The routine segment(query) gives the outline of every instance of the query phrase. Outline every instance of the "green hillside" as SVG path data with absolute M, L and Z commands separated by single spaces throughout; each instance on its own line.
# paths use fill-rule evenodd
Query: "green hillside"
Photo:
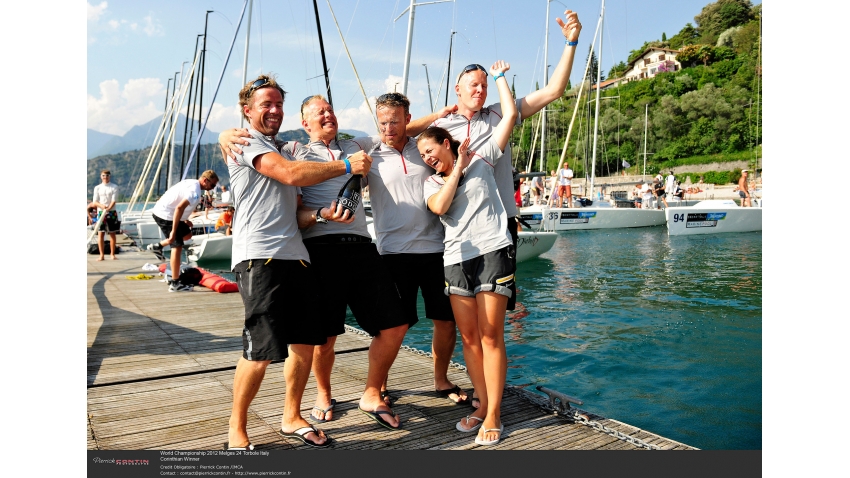
M 609 78 L 619 78 L 626 69 L 626 62 L 639 58 L 648 47 L 680 49 L 677 59 L 683 66 L 680 71 L 659 73 L 655 77 L 601 90 L 596 175 L 619 174 L 624 160 L 632 165 L 627 174 L 640 174 L 643 166 L 645 112 L 648 104 L 647 139 L 647 174 L 682 165 L 747 160 L 755 167 L 755 158 L 760 157 L 762 101 L 759 89 L 761 78 L 760 39 L 761 5 L 753 7 L 749 0 L 721 0 L 708 4 L 694 19 L 696 27 L 689 23 L 669 39 L 664 32 L 660 40 L 648 41 L 631 52 L 630 58 L 613 67 L 608 73 Z M 578 178 L 591 168 L 593 119 L 595 114 L 595 89 L 588 103 L 585 86 L 566 156 Z M 574 111 L 578 84 L 550 106 L 547 120 L 546 171 L 557 168 L 570 120 Z M 517 128 L 512 139 L 518 168 L 526 168 L 534 125 L 539 124 L 538 115 L 523 122 L 523 128 Z M 583 71 L 587 58 L 576 57 L 573 68 Z M 531 169 L 539 170 L 539 145 Z

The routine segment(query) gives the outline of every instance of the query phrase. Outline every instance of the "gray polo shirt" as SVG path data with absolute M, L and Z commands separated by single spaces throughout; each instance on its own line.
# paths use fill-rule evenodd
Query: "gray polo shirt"
M 436 120 L 431 124 L 446 129 L 456 140 L 463 142 L 467 137 L 471 138 L 469 149 L 475 151 L 487 143 L 491 137 L 494 130 L 502 118 L 502 112 L 500 103 L 496 103 L 483 108 L 472 116 L 471 121 L 461 114 L 451 113 L 445 117 Z M 512 169 L 512 160 L 510 144 L 508 144 L 501 159 L 497 165 L 495 173 L 498 190 L 502 203 L 508 217 L 516 217 L 519 213 L 514 198 L 514 193 Z M 521 97 L 515 101 L 518 112 L 516 126 L 521 123 Z
M 416 139 L 408 137 L 408 141 L 401 153 L 393 147 L 380 143 L 369 153 L 373 160 L 371 168 L 367 176 L 377 239 L 377 247 L 380 254 L 415 253 L 419 254 L 444 252 L 444 230 L 439 218 L 428 210 L 423 201 L 424 184 L 434 170 L 424 163 L 416 145 Z
M 273 137 L 265 136 L 253 129 L 248 129 L 253 138 L 247 138 L 251 145 L 242 146 L 243 154 L 236 154 L 236 160 L 227 160 L 235 212 L 233 220 L 233 238 L 231 268 L 245 260 L 270 258 L 288 260 L 309 260 L 309 255 L 302 242 L 301 234 L 297 226 L 296 214 L 297 206 L 297 187 L 285 185 L 256 171 L 252 161 L 259 155 L 270 152 L 277 153 L 280 145 Z M 294 160 L 286 152 L 280 152 L 285 160 Z
M 309 161 L 322 162 L 339 161 L 359 151 L 370 151 L 378 141 L 377 137 L 363 137 L 350 140 L 333 140 L 327 145 L 321 141 L 312 142 L 305 145 L 295 142 L 287 143 L 283 149 L 291 154 L 297 161 Z M 342 175 L 322 182 L 312 186 L 301 187 L 303 205 L 317 210 L 321 207 L 330 207 L 332 201 L 337 200 L 339 192 L 351 175 Z M 317 224 L 302 231 L 304 239 L 330 234 L 355 234 L 367 237 L 371 237 L 368 231 L 365 216 L 365 211 L 361 202 L 356 209 L 354 221 L 348 224 L 333 222 L 325 224 Z
M 495 168 L 503 154 L 492 139 L 477 149 L 456 191 L 449 209 L 440 219 L 445 227 L 444 252 L 444 266 L 455 264 L 513 245 L 507 229 L 507 216 L 497 191 L 495 176 Z M 424 200 L 427 204 L 428 199 L 439 191 L 445 183 L 441 175 L 433 174 L 426 182 L 424 188 Z

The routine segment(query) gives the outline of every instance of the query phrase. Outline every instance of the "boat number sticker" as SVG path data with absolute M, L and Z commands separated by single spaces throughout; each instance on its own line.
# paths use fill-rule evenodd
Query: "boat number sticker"
M 537 213 L 533 214 L 528 214 L 520 215 L 521 220 L 525 221 L 529 225 L 534 226 L 532 225 L 537 225 L 541 222 L 543 217 L 542 213 Z
M 575 224 L 588 223 L 590 219 L 596 217 L 596 212 L 561 212 L 560 217 L 560 224 Z
M 719 220 L 724 220 L 726 216 L 727 212 L 715 212 L 713 213 L 690 213 L 674 214 L 673 218 L 674 222 L 685 222 L 686 228 L 707 227 L 716 227 Z

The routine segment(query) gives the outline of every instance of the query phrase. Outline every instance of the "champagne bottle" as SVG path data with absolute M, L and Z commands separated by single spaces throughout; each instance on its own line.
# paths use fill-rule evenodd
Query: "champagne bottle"
M 345 209 L 350 211 L 351 215 L 355 214 L 357 208 L 360 202 L 361 196 L 361 175 L 352 175 L 338 193 L 337 203 Z

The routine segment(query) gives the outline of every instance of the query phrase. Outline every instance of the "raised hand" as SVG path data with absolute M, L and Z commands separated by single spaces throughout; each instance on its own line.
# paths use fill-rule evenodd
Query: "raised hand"
M 455 167 L 461 171 L 469 165 L 471 161 L 471 157 L 468 148 L 470 143 L 470 139 L 468 136 L 460 145 L 458 149 L 458 160 Z
M 359 151 L 354 154 L 347 157 L 351 165 L 351 174 L 357 174 L 365 176 L 369 172 L 372 162 L 372 158 L 363 151 Z
M 442 108 L 438 111 L 438 116 L 439 118 L 443 118 L 447 116 L 448 114 L 457 112 L 458 108 L 457 104 L 452 104 L 454 105 L 449 105 Z
M 563 34 L 568 41 L 577 41 L 582 27 L 578 19 L 577 13 L 567 9 L 564 13 L 566 18 L 566 23 L 560 18 L 556 18 L 556 21 L 562 29 Z
M 510 65 L 506 62 L 502 60 L 497 60 L 490 68 L 490 73 L 493 77 L 499 73 L 505 73 L 510 69 Z

